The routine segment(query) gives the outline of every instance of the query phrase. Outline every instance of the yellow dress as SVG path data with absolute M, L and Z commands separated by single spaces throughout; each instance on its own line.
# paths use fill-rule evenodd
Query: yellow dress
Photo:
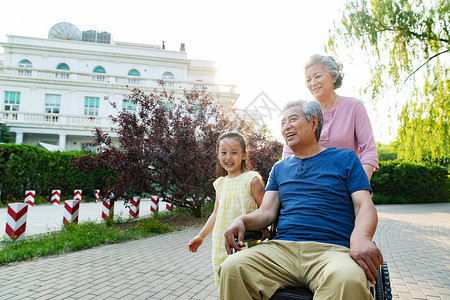
M 216 285 L 219 285 L 219 280 L 218 271 L 221 264 L 226 258 L 228 255 L 225 250 L 224 233 L 236 217 L 252 212 L 258 208 L 257 204 L 251 193 L 251 181 L 256 177 L 262 181 L 262 177 L 256 171 L 248 171 L 236 177 L 231 179 L 227 176 L 216 179 L 213 184 L 216 192 L 216 199 L 219 203 L 216 219 L 212 235 L 212 261 Z

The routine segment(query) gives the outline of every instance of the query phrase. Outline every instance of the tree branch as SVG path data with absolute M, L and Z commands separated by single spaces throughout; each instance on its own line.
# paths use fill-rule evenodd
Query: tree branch
M 427 64 L 433 59 L 440 55 L 445 53 L 450 52 L 450 50 L 446 50 L 444 51 L 443 51 L 434 55 L 428 59 L 421 65 L 415 70 L 407 76 L 407 77 L 404 81 L 404 85 L 408 79 L 412 76 L 420 69 L 425 65 Z

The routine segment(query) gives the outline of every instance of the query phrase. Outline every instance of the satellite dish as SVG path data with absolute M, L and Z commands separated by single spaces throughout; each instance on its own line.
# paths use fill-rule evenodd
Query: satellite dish
M 49 39 L 55 39 L 70 40 L 81 41 L 82 37 L 82 34 L 80 30 L 74 25 L 70 23 L 65 22 L 61 22 L 56 24 L 50 29 L 48 36 Z

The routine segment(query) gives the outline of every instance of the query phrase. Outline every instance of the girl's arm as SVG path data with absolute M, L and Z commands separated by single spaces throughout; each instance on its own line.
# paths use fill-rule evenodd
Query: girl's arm
M 251 182 L 251 186 L 250 184 L 252 196 L 255 200 L 259 208 L 261 205 L 264 194 L 264 191 L 265 187 L 263 182 L 258 177 L 254 177 Z
M 213 229 L 215 224 L 217 213 L 219 202 L 216 195 L 215 205 L 214 206 L 214 210 L 201 230 L 198 235 L 191 240 L 188 245 L 188 247 L 189 251 L 193 252 L 197 252 L 198 247 L 199 248 L 202 243 L 204 239 Z

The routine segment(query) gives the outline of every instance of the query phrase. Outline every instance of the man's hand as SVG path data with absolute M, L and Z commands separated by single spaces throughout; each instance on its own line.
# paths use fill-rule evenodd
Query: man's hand
M 233 222 L 230 227 L 226 230 L 224 234 L 225 242 L 225 248 L 228 254 L 232 254 L 232 250 L 233 248 L 240 252 L 241 248 L 245 246 L 245 243 L 243 242 L 246 229 L 244 224 L 240 217 L 237 217 Z M 235 238 L 236 237 L 238 238 L 238 242 L 236 245 Z
M 363 269 L 365 273 L 368 280 L 373 284 L 375 284 L 375 279 L 377 276 L 377 271 L 383 263 L 383 258 L 381 252 L 371 240 L 363 239 L 351 239 L 350 248 L 350 255 Z

